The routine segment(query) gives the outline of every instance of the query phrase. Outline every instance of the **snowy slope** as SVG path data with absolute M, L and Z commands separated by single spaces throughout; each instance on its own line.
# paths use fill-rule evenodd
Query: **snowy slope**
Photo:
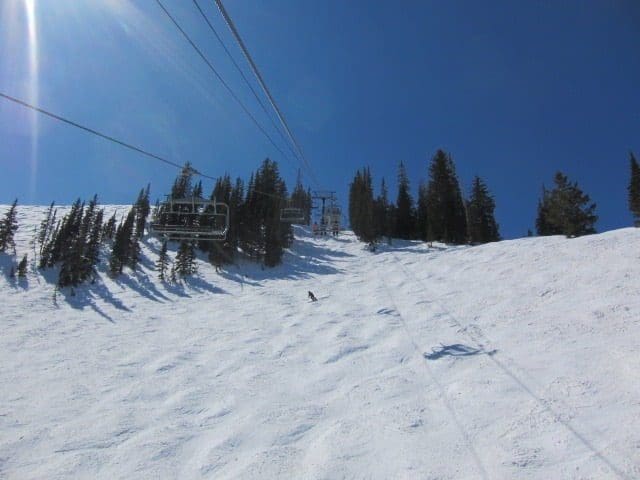
M 337 239 L 314 239 L 298 228 L 296 241 L 283 266 L 267 271 L 249 263 L 230 267 L 219 275 L 202 262 L 199 276 L 182 286 L 163 286 L 152 269 L 159 243 L 151 239 L 145 243 L 142 270 L 113 281 L 103 274 L 98 284 L 53 296 L 54 275 L 31 272 L 26 282 L 12 282 L 6 276 L 8 257 L 0 257 L 0 329 L 0 479 L 105 478 L 279 478 L 314 479 L 364 478 L 449 479 L 640 479 L 640 294 L 639 230 L 627 229 L 571 240 L 558 237 L 522 239 L 475 247 L 449 248 L 401 241 L 370 254 L 348 233 Z M 19 206 L 18 255 L 31 251 L 28 242 L 45 209 Z M 320 299 L 314 304 L 306 299 L 308 289 Z

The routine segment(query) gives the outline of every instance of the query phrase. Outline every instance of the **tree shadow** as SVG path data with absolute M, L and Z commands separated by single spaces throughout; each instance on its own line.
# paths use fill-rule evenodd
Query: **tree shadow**
M 7 280 L 10 283 L 15 286 L 15 279 L 11 275 L 11 271 L 13 268 L 15 276 L 17 276 L 17 265 L 15 261 L 15 256 L 4 253 L 0 253 L 0 270 Z
M 38 271 L 46 283 L 54 287 L 53 302 L 57 308 L 57 298 L 60 294 L 64 299 L 72 308 L 82 310 L 88 307 L 112 323 L 115 323 L 113 319 L 97 305 L 96 300 L 98 298 L 120 310 L 128 312 L 131 311 L 122 301 L 115 297 L 101 281 L 99 275 L 90 282 L 84 283 L 74 287 L 58 287 L 59 266 Z M 103 267 L 102 275 L 106 275 L 106 268 Z
M 129 274 L 122 274 L 114 278 L 114 281 L 123 288 L 130 288 L 142 296 L 151 300 L 160 302 L 163 301 L 169 301 L 170 299 L 157 289 L 156 285 L 151 280 L 148 274 L 141 270 L 137 270 Z
M 476 348 L 461 344 L 442 345 L 442 343 L 439 348 L 432 349 L 432 353 L 423 353 L 424 358 L 428 360 L 436 360 L 445 356 L 458 357 L 474 356 L 484 354 L 492 356 L 498 351 L 496 350 L 487 351 L 483 348 Z
M 259 282 L 264 280 L 285 279 L 297 280 L 311 278 L 318 275 L 330 275 L 340 273 L 344 271 L 334 266 L 335 258 L 348 257 L 354 257 L 348 253 L 333 250 L 306 239 L 311 236 L 306 234 L 303 238 L 295 238 L 291 247 L 284 252 L 281 264 L 274 267 L 267 267 L 251 258 L 242 255 L 232 266 L 238 271 L 234 272 L 223 268 L 218 274 L 228 280 L 239 283 L 241 288 L 245 285 L 259 287 L 263 285 Z
M 389 244 L 385 241 L 376 244 L 376 249 L 375 253 L 400 252 L 423 254 L 428 254 L 447 251 L 450 252 L 462 249 L 469 248 L 469 245 L 460 245 L 448 244 L 437 242 L 427 242 L 419 240 L 409 240 L 393 239 L 392 244 Z
M 246 274 L 239 271 L 235 273 L 232 272 L 223 268 L 217 273 L 222 277 L 227 280 L 233 281 L 240 284 L 241 289 L 246 285 L 254 287 L 262 287 L 263 285 L 256 281 L 252 281 Z M 240 271 L 240 266 L 236 263 L 235 266 Z
M 204 292 L 215 294 L 227 294 L 226 291 L 218 287 L 212 285 L 201 277 L 197 276 L 190 276 L 183 279 L 184 284 L 195 291 L 199 293 L 206 293 Z
M 75 309 L 82 310 L 88 307 L 110 322 L 115 323 L 112 317 L 102 310 L 96 303 L 94 294 L 106 302 L 109 303 L 119 310 L 130 312 L 132 311 L 122 303 L 119 299 L 115 298 L 103 284 L 99 284 L 98 287 L 95 283 L 90 285 L 83 285 L 76 287 L 64 287 L 56 291 L 64 297 L 67 304 Z M 54 303 L 56 300 L 56 296 L 54 292 Z

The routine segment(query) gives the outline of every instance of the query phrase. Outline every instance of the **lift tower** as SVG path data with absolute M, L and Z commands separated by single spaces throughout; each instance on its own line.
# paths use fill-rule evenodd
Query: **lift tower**
M 320 222 L 317 233 L 321 235 L 326 235 L 330 230 L 333 235 L 337 235 L 340 229 L 340 209 L 337 204 L 336 191 L 314 191 L 312 195 L 312 200 L 320 200 L 321 202 Z

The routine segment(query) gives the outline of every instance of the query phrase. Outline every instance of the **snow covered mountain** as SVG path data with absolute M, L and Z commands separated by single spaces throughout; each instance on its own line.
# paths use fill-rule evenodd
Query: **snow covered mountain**
M 202 261 L 199 275 L 181 285 L 162 285 L 152 267 L 160 244 L 152 238 L 143 244 L 144 259 L 139 270 L 113 280 L 103 273 L 96 284 L 54 294 L 55 274 L 31 270 L 25 281 L 8 279 L 9 257 L 0 256 L 0 477 L 11 479 L 111 478 L 472 479 L 640 479 L 640 229 L 626 229 L 570 240 L 559 237 L 531 238 L 471 247 L 450 247 L 398 241 L 371 254 L 347 232 L 338 238 L 315 239 L 298 227 L 294 244 L 281 267 L 263 270 L 253 264 L 232 265 L 220 274 Z M 46 208 L 19 206 L 18 256 L 32 251 L 29 242 Z M 306 299 L 309 289 L 319 298 L 315 303 Z

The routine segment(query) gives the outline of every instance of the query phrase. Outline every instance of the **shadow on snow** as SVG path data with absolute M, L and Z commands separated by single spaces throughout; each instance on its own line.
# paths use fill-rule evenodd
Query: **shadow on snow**
M 436 360 L 445 356 L 458 357 L 473 356 L 482 354 L 493 355 L 498 351 L 496 350 L 487 351 L 482 348 L 476 348 L 461 344 L 453 344 L 449 345 L 442 345 L 438 348 L 432 349 L 432 353 L 423 353 L 424 358 L 428 360 Z

